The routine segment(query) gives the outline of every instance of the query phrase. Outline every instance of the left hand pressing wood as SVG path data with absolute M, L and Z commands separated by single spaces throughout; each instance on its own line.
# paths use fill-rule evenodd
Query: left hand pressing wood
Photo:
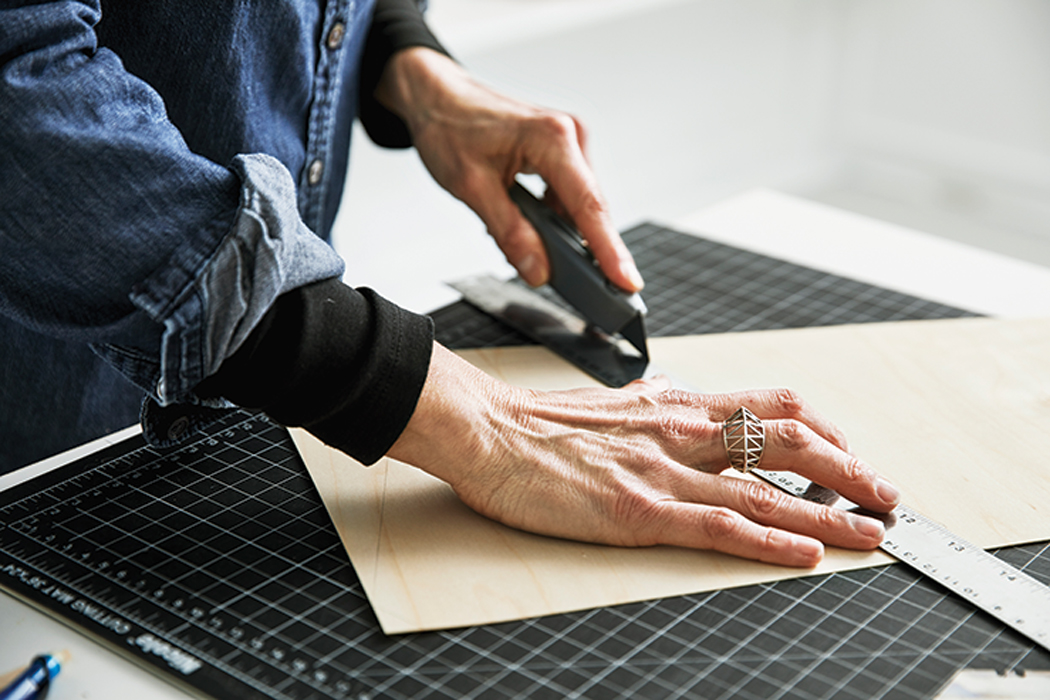
M 855 503 L 876 512 L 888 512 L 899 502 L 899 492 L 867 465 L 848 452 L 844 435 L 791 390 L 768 390 L 712 395 L 674 391 L 664 378 L 636 382 L 623 389 L 592 388 L 548 393 L 518 388 L 493 379 L 440 346 L 435 346 L 430 372 L 413 417 L 388 455 L 446 480 L 466 504 L 482 514 L 513 527 L 547 535 L 622 546 L 673 545 L 726 552 L 751 559 L 809 568 L 821 561 L 824 544 L 860 550 L 876 548 L 885 534 L 880 520 L 791 497 L 763 483 L 720 475 L 729 465 L 722 439 L 722 421 L 743 404 L 766 423 L 765 469 L 788 469 L 837 491 Z

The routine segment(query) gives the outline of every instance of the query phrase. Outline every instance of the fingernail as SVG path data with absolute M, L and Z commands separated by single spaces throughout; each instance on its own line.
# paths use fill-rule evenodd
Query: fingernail
M 894 485 L 879 477 L 876 488 L 878 496 L 886 503 L 896 505 L 900 499 L 900 492 Z
M 799 535 L 795 535 L 791 537 L 792 541 L 792 547 L 799 558 L 805 561 L 805 565 L 814 566 L 823 558 L 824 552 L 823 544 L 819 541 L 812 538 Z
M 544 284 L 546 280 L 541 267 L 539 256 L 534 253 L 525 257 L 518 266 L 518 270 L 524 280 L 532 286 L 538 286 Z
M 627 261 L 623 261 L 620 266 L 621 273 L 629 280 L 634 287 L 636 291 L 641 291 L 644 287 L 644 282 L 639 271 L 633 263 Z
M 851 522 L 856 532 L 867 538 L 874 539 L 878 539 L 881 541 L 885 534 L 885 529 L 882 522 L 873 518 L 856 515 L 851 515 Z

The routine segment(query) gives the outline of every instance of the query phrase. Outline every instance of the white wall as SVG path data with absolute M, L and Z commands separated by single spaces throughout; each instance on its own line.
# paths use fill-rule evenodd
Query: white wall
M 576 113 L 590 126 L 592 159 L 620 227 L 644 220 L 668 221 L 752 186 L 773 187 L 1050 265 L 1050 3 L 1034 0 L 431 0 L 431 23 L 459 59 L 482 80 L 509 93 Z M 350 184 L 337 227 L 337 245 L 348 259 L 348 282 L 371 285 L 408 307 L 425 312 L 455 297 L 436 283 L 474 272 L 508 270 L 471 212 L 433 185 L 413 152 L 383 152 L 356 138 Z
M 821 200 L 1050 265 L 1050 4 L 1040 0 L 855 0 L 845 3 L 841 36 L 842 71 L 833 121 L 843 160 L 838 174 L 810 195 Z

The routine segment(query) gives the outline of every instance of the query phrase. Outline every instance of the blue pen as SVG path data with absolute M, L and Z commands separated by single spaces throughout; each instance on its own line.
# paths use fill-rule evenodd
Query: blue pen
M 30 663 L 29 667 L 10 684 L 0 692 L 0 700 L 44 700 L 47 696 L 51 681 L 60 671 L 62 662 L 69 657 L 65 654 L 57 655 L 41 655 L 37 657 Z

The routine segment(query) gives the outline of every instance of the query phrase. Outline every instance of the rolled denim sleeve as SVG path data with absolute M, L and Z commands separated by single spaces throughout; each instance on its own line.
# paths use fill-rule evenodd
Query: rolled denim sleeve
M 0 312 L 37 332 L 88 344 L 163 405 L 194 399 L 193 388 L 232 354 L 279 295 L 302 285 L 342 274 L 340 258 L 304 225 L 297 212 L 294 182 L 284 166 L 270 156 L 247 154 L 221 165 L 192 153 L 167 117 L 162 99 L 145 83 L 126 71 L 116 55 L 97 45 L 94 29 L 100 17 L 99 2 L 50 2 L 0 10 L 0 188 Z

